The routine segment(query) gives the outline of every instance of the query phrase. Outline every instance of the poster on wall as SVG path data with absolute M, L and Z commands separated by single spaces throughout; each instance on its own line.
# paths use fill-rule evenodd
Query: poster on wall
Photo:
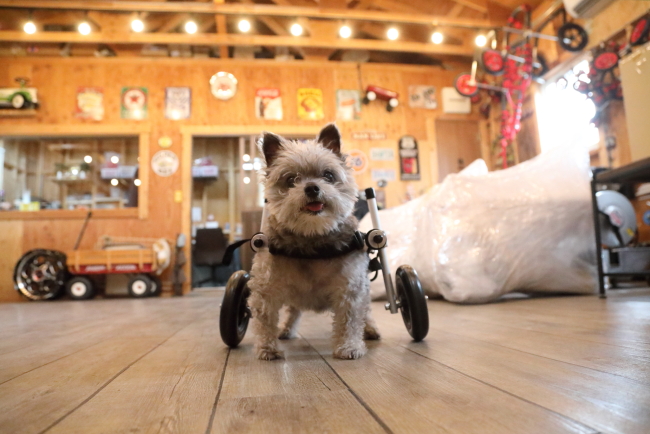
M 352 169 L 355 175 L 365 172 L 368 166 L 368 160 L 366 154 L 362 151 L 357 149 L 353 149 L 348 152 L 347 163 Z
M 298 105 L 298 117 L 302 120 L 321 120 L 324 118 L 323 103 L 323 95 L 321 89 L 311 88 L 300 88 L 297 93 Z
M 177 156 L 173 151 L 167 150 L 160 150 L 152 157 L 151 162 L 151 166 L 154 172 L 158 175 L 162 177 L 167 177 L 172 175 L 178 170 L 179 164 L 179 160 Z
M 420 180 L 421 178 L 419 167 L 419 153 L 416 139 L 412 136 L 406 136 L 402 137 L 399 141 L 400 171 L 400 178 L 402 181 L 415 180 Z
M 99 87 L 78 87 L 77 89 L 75 113 L 75 116 L 82 119 L 90 119 L 98 121 L 102 121 L 104 116 L 103 93 L 103 88 Z
M 391 182 L 396 180 L 396 171 L 393 169 L 371 169 L 371 175 L 372 181 L 376 182 L 381 181 Z
M 276 88 L 257 88 L 255 95 L 255 111 L 257 119 L 276 120 L 282 120 L 283 118 L 282 97 L 281 99 L 280 89 Z
M 435 86 L 417 85 L 410 85 L 409 88 L 409 106 L 413 108 L 436 109 L 438 105 L 435 92 Z
M 165 90 L 165 115 L 166 119 L 178 120 L 185 119 L 189 119 L 191 115 L 191 88 L 187 87 L 167 87 Z
M 143 87 L 123 87 L 121 94 L 121 118 L 126 119 L 131 119 L 140 120 L 148 118 L 148 101 L 147 88 Z
M 370 160 L 375 161 L 394 161 L 395 157 L 394 149 L 389 148 L 370 148 Z
M 336 115 L 337 119 L 346 121 L 353 120 L 359 120 L 361 117 L 361 96 L 359 90 L 338 89 L 336 93 Z

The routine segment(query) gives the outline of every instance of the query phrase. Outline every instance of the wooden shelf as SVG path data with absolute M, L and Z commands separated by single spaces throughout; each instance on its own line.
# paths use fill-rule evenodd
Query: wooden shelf
M 35 109 L 0 109 L 0 117 L 32 117 L 36 116 L 37 112 Z
M 48 150 L 54 152 L 62 152 L 76 150 L 92 151 L 92 146 L 85 144 L 48 144 Z
M 84 178 L 86 179 L 77 178 L 71 179 L 73 178 L 61 178 L 61 179 L 54 177 L 49 177 L 48 180 L 59 183 L 92 183 L 94 179 L 90 178 Z

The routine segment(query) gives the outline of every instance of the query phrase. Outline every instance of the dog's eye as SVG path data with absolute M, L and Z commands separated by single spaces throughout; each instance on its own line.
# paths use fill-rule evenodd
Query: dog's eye
M 325 171 L 323 175 L 323 178 L 329 182 L 332 183 L 335 181 L 335 177 L 333 173 L 330 171 Z
M 286 179 L 286 183 L 289 188 L 291 188 L 295 186 L 295 182 L 296 178 L 295 176 L 290 176 Z

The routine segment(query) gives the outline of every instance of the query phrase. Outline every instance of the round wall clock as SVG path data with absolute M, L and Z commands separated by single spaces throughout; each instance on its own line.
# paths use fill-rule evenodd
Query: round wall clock
M 212 94 L 217 98 L 221 100 L 227 100 L 232 98 L 236 94 L 237 88 L 237 80 L 233 74 L 221 71 L 217 73 L 210 78 L 210 85 Z

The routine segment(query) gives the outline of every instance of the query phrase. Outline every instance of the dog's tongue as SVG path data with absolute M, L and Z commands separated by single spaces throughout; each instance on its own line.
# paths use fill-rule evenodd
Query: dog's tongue
M 320 202 L 311 202 L 306 205 L 306 208 L 310 211 L 314 212 L 318 212 L 322 210 L 324 206 L 324 204 Z

